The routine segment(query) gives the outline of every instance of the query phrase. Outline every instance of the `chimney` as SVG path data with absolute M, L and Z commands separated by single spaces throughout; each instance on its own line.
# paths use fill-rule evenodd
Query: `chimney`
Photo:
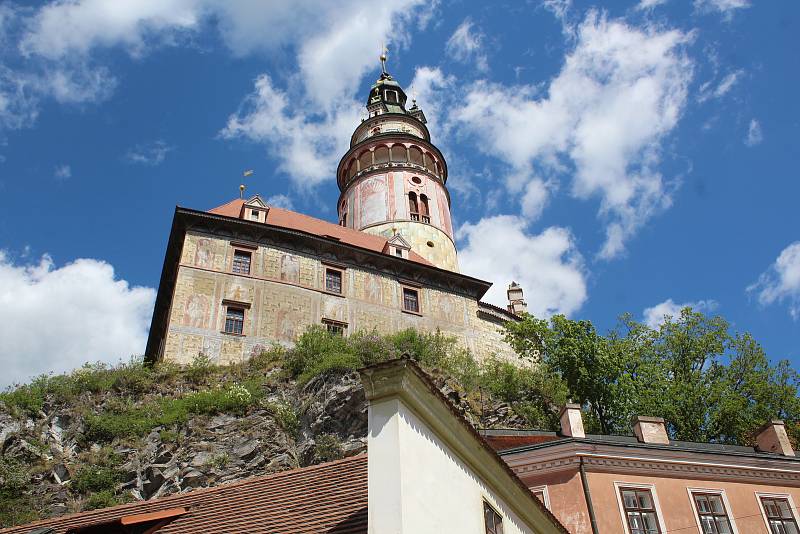
M 559 416 L 561 428 L 561 434 L 565 436 L 577 438 L 585 438 L 585 433 L 582 419 L 581 408 L 579 404 L 568 403 L 562 408 Z
M 786 456 L 796 456 L 790 442 L 785 428 L 784 421 L 780 420 L 773 420 L 762 426 L 756 438 L 757 444 L 757 450 L 763 452 L 769 452 L 779 454 Z
M 508 311 L 518 315 L 527 311 L 527 305 L 523 297 L 523 290 L 521 286 L 514 281 L 512 281 L 507 290 L 507 295 L 509 303 L 508 306 Z
M 670 443 L 664 419 L 660 417 L 640 416 L 635 416 L 632 421 L 633 431 L 639 442 L 645 443 L 666 444 Z

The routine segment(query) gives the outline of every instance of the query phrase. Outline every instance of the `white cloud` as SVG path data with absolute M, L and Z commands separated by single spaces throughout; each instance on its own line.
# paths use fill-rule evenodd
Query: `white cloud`
M 711 89 L 712 83 L 708 82 L 704 83 L 700 88 L 699 92 L 698 101 L 702 103 L 711 98 L 720 98 L 729 92 L 745 72 L 741 69 L 730 73 L 722 79 L 718 85 L 713 90 Z
M 143 353 L 155 295 L 152 288 L 130 287 L 127 281 L 116 279 L 112 265 L 93 259 L 81 259 L 57 268 L 49 256 L 43 256 L 38 264 L 17 265 L 7 253 L 0 251 L 0 340 L 0 362 L 5 370 L 1 382 L 5 385 L 47 372 L 63 372 L 93 361 L 113 362 Z
M 640 0 L 640 1 L 636 8 L 638 10 L 645 10 L 652 9 L 658 6 L 665 4 L 668 0 Z
M 534 86 L 507 86 L 485 82 L 475 83 L 464 96 L 463 103 L 448 118 L 462 130 L 477 138 L 479 149 L 511 166 L 518 187 L 519 177 L 527 175 L 530 181 L 534 167 L 540 172 L 573 176 L 571 194 L 578 198 L 600 197 L 599 217 L 606 222 L 606 241 L 599 256 L 608 259 L 623 253 L 625 241 L 654 215 L 671 204 L 670 188 L 658 171 L 662 141 L 675 127 L 686 105 L 688 86 L 693 74 L 693 65 L 682 49 L 692 36 L 676 30 L 669 31 L 650 26 L 637 28 L 618 20 L 612 22 L 592 11 L 578 28 L 576 47 L 568 54 L 561 72 L 551 81 L 545 95 Z
M 72 175 L 71 167 L 67 164 L 63 164 L 56 167 L 54 171 L 54 176 L 56 180 L 63 181 L 69 179 Z
M 747 135 L 744 141 L 745 145 L 749 147 L 755 146 L 759 144 L 763 141 L 763 134 L 760 123 L 756 119 L 752 119 L 749 124 L 748 131 Z
M 485 36 L 480 30 L 476 28 L 471 20 L 467 17 L 458 27 L 447 41 L 445 49 L 446 53 L 455 60 L 465 63 L 473 60 L 478 71 L 485 72 L 488 70 L 488 58 L 485 52 L 484 47 Z
M 575 246 L 571 233 L 565 228 L 551 227 L 536 236 L 526 233 L 527 222 L 520 217 L 501 215 L 482 219 L 474 224 L 466 223 L 458 229 L 457 235 L 460 242 L 459 260 L 461 272 L 494 283 L 483 299 L 504 308 L 507 304 L 506 288 L 511 281 L 519 282 L 524 290 L 529 312 L 538 317 L 547 317 L 557 313 L 570 314 L 578 310 L 587 298 L 586 280 L 582 258 Z
M 534 178 L 529 181 L 525 187 L 525 192 L 521 200 L 522 214 L 531 222 L 537 220 L 543 212 L 549 197 L 549 193 L 547 185 L 542 179 Z
M 740 9 L 749 8 L 751 5 L 749 0 L 694 0 L 694 9 L 700 13 L 710 13 L 714 12 L 723 14 L 726 19 L 730 20 L 736 10 Z
M 156 166 L 162 164 L 168 153 L 175 149 L 163 140 L 157 140 L 152 142 L 143 144 L 139 144 L 129 150 L 125 155 L 125 159 L 133 163 L 141 164 L 151 166 Z
M 747 288 L 748 292 L 756 294 L 760 305 L 770 305 L 777 302 L 787 302 L 789 306 L 789 312 L 793 319 L 797 320 L 800 316 L 800 240 L 791 244 L 784 249 L 770 268 L 759 276 L 758 281 Z
M 220 134 L 226 139 L 245 138 L 265 145 L 269 154 L 280 161 L 279 170 L 290 176 L 297 187 L 312 187 L 331 178 L 339 159 L 349 146 L 349 136 L 358 120 L 360 104 L 353 102 L 346 106 L 338 107 L 321 116 L 305 113 L 302 108 L 292 106 L 287 93 L 275 87 L 271 78 L 265 73 L 256 79 L 254 92 L 247 98 L 238 112 L 230 116 L 227 124 Z
M 292 201 L 290 197 L 284 194 L 278 194 L 269 197 L 266 201 L 267 205 L 285 209 L 290 210 L 294 209 Z
M 701 311 L 705 312 L 712 311 L 718 307 L 718 303 L 713 300 L 705 300 L 676 303 L 670 298 L 652 307 L 646 308 L 643 312 L 643 322 L 651 328 L 656 329 L 665 322 L 665 317 L 678 318 L 681 312 L 684 308 L 689 307 L 696 311 Z

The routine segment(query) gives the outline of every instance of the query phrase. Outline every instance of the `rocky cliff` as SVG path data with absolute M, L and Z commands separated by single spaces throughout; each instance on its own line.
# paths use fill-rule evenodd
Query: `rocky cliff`
M 297 467 L 356 454 L 366 449 L 366 402 L 357 372 L 326 372 L 301 384 L 287 373 L 280 362 L 257 362 L 223 369 L 204 364 L 182 369 L 165 368 L 150 370 L 138 363 L 113 369 L 91 368 L 62 377 L 46 378 L 4 394 L 0 401 L 0 518 L 3 526 L 138 499 L 148 499 L 261 474 Z M 432 370 L 442 391 L 469 420 L 489 426 L 518 427 L 526 424 L 508 405 L 485 398 L 482 404 L 465 394 L 458 382 Z

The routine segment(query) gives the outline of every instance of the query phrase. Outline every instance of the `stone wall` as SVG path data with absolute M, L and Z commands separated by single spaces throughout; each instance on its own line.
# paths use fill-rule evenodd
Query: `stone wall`
M 402 285 L 399 280 L 376 271 L 343 264 L 343 294 L 339 296 L 324 291 L 325 268 L 330 268 L 318 258 L 287 249 L 269 247 L 247 248 L 214 236 L 190 232 L 186 235 L 174 291 L 163 358 L 168 361 L 187 363 L 202 352 L 216 362 L 227 363 L 242 361 L 274 343 L 290 346 L 311 324 L 320 324 L 326 319 L 347 324 L 347 333 L 376 329 L 383 334 L 411 327 L 425 331 L 441 331 L 455 336 L 480 359 L 495 354 L 502 357 L 512 357 L 511 348 L 503 342 L 499 323 L 481 318 L 478 314 L 478 303 L 469 297 L 425 287 L 419 287 L 421 315 L 404 312 L 401 308 Z M 245 318 L 242 336 L 223 333 L 226 306 L 222 301 L 233 301 L 245 307 Z M 251 275 L 237 275 L 230 273 L 235 248 L 251 251 Z

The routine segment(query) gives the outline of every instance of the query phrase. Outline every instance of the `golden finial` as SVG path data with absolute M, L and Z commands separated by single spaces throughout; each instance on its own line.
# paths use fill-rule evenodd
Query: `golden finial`
M 380 63 L 381 61 L 382 74 L 388 74 L 386 70 L 386 65 L 388 49 L 385 45 L 386 44 L 382 44 L 381 47 L 381 53 L 379 57 Z
M 243 196 L 245 190 L 245 186 L 244 184 L 240 184 L 239 188 L 240 192 L 240 199 L 244 197 Z

